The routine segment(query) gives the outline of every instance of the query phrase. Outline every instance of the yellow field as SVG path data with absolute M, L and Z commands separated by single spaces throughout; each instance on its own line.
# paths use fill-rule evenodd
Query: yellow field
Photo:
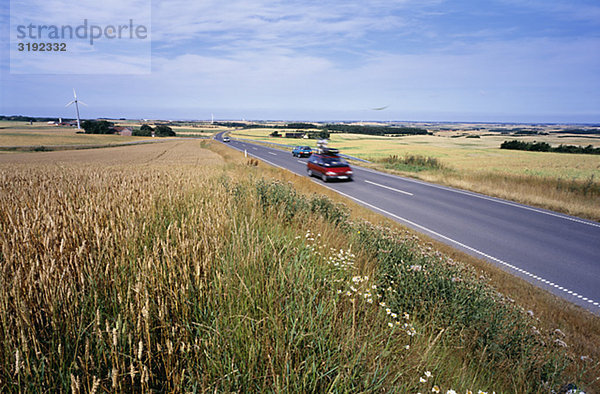
M 220 156 L 207 150 L 200 150 L 201 141 L 193 140 L 166 140 L 162 143 L 146 144 L 134 147 L 130 146 L 112 147 L 101 149 L 77 150 L 66 152 L 38 152 L 16 153 L 4 155 L 0 155 L 0 169 L 6 167 L 37 164 L 42 165 L 61 165 L 68 164 L 109 166 L 148 165 L 152 164 L 163 165 L 203 165 L 222 164 L 223 160 Z

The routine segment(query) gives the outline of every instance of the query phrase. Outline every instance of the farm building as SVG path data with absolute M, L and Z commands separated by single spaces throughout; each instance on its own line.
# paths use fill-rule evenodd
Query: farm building
M 114 132 L 116 134 L 118 134 L 122 136 L 132 136 L 133 129 L 132 127 L 120 126 L 115 126 L 110 129 L 110 130 Z
M 303 138 L 305 134 L 304 132 L 289 132 L 285 133 L 285 138 Z

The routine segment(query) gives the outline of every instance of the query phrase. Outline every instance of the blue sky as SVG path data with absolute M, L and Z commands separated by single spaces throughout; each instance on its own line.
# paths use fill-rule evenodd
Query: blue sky
M 66 0 L 12 0 L 12 15 L 22 20 L 34 17 L 33 10 L 51 20 L 81 22 L 81 15 L 117 15 L 126 19 L 138 17 L 141 3 L 151 8 L 151 62 L 146 70 L 137 70 L 134 57 L 115 52 L 114 57 L 91 53 L 94 63 L 83 66 L 73 56 L 56 57 L 55 66 L 69 72 L 65 74 L 11 74 L 9 58 L 11 28 L 9 23 L 11 12 L 5 0 L 0 7 L 1 29 L 1 113 L 49 116 L 74 116 L 64 105 L 71 100 L 73 86 L 89 107 L 82 107 L 82 117 L 113 117 L 179 119 L 210 119 L 211 113 L 218 119 L 471 121 L 600 123 L 600 3 L 596 0 L 498 0 L 478 1 L 456 0 L 360 0 L 332 1 L 208 0 L 196 2 L 177 0 L 131 1 L 105 0 L 95 9 L 86 2 Z M 389 106 L 381 112 L 371 108 Z

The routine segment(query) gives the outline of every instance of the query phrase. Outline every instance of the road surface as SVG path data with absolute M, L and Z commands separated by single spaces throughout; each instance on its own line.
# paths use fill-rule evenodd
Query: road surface
M 353 165 L 354 182 L 323 183 L 320 179 L 312 178 L 317 182 L 371 209 L 449 245 L 496 264 L 536 285 L 589 310 L 600 316 L 600 223 L 516 203 L 479 194 L 379 172 Z M 287 169 L 299 175 L 306 176 L 306 160 L 293 157 L 291 152 L 233 139 L 228 145 L 275 166 Z M 214 138 L 222 141 L 222 132 Z

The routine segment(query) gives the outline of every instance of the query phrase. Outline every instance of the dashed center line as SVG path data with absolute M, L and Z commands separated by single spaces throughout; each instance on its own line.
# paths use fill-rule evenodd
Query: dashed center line
M 267 152 L 272 155 L 276 155 L 278 154 L 271 152 Z
M 387 186 L 383 185 L 373 182 L 366 180 L 365 181 L 365 182 L 376 186 L 394 191 L 400 193 L 411 196 L 415 195 L 414 194 L 404 191 Z

